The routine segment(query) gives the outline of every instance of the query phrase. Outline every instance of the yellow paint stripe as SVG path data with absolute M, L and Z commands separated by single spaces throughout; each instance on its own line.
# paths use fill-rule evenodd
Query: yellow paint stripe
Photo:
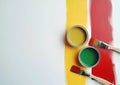
M 86 29 L 87 27 L 87 0 L 66 0 L 67 12 L 67 21 L 66 32 L 71 26 L 76 25 L 81 25 L 85 27 Z M 74 65 L 79 65 L 82 69 L 86 70 L 87 69 L 81 66 L 80 65 L 78 62 L 77 57 L 79 52 L 81 48 L 76 48 L 70 47 L 66 42 L 65 49 L 65 65 L 66 75 L 67 81 L 67 85 L 85 85 L 86 83 L 86 77 L 75 74 L 71 72 L 70 71 L 71 66 Z

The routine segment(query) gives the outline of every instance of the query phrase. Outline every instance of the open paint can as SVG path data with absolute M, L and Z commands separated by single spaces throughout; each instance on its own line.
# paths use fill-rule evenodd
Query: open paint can
M 79 47 L 85 44 L 88 40 L 88 33 L 86 29 L 87 28 L 83 28 L 85 27 L 78 25 L 76 25 L 72 27 L 68 30 L 67 35 L 67 40 L 70 45 L 77 48 L 78 47 Z
M 88 46 L 84 48 L 79 52 L 78 59 L 81 64 L 82 65 L 86 67 L 94 67 L 99 63 L 100 59 L 100 55 L 99 51 L 95 48 L 91 46 Z

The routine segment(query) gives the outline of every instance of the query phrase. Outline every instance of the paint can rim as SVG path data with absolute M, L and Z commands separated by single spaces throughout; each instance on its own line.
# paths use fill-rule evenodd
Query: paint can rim
M 84 27 L 80 25 L 75 25 L 73 26 L 68 30 L 67 35 L 67 40 L 70 46 L 77 48 L 78 48 L 85 45 L 88 41 L 88 35 L 89 37 L 87 29 Z M 69 38 L 68 34 L 69 34 L 72 29 L 74 29 L 75 28 L 79 28 L 84 31 L 85 35 L 86 35 L 86 39 L 85 40 L 82 44 L 78 45 L 78 46 L 73 44 Z
M 92 68 L 98 65 L 100 61 L 100 57 L 101 59 L 100 54 L 100 53 L 98 49 L 92 46 L 87 46 L 85 47 L 79 51 L 78 59 L 80 64 L 85 67 L 88 68 Z M 93 65 L 92 66 L 88 66 L 84 64 L 80 57 L 81 52 L 87 48 L 91 48 L 95 50 L 98 54 L 98 58 L 97 62 Z

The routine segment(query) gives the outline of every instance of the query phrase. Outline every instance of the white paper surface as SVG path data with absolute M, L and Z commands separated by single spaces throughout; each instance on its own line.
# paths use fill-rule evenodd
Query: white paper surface
M 66 81 L 64 63 L 64 34 L 66 27 L 66 0 L 0 0 L 0 85 L 67 85 Z M 120 37 L 119 39 L 120 33 L 120 28 L 119 24 L 120 16 L 120 10 L 119 12 L 120 4 L 119 6 L 120 1 L 118 0 L 112 0 L 112 4 L 113 12 L 112 16 L 113 36 L 113 43 L 111 43 L 115 46 L 120 47 Z M 120 55 L 115 53 L 113 53 L 113 61 L 115 64 L 115 68 L 117 84 L 115 85 L 120 85 L 120 76 L 119 78 L 120 72 Z M 97 83 L 89 79 L 87 79 L 87 85 L 97 85 Z M 88 25 L 89 35 L 91 31 L 89 18 L 91 17 L 89 15 L 88 18 Z M 91 0 L 88 0 L 88 6 L 90 1 Z M 91 69 L 89 69 L 89 72 L 91 72 Z

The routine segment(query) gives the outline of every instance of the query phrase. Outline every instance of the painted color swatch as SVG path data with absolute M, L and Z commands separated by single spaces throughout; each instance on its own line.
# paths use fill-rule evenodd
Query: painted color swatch
M 110 1 L 112 0 L 91 0 L 91 23 L 92 37 L 98 39 L 107 43 L 110 43 L 112 40 L 112 29 L 111 25 L 109 21 L 110 21 L 111 14 L 112 8 L 111 3 Z M 111 56 L 112 52 L 111 51 L 100 48 L 98 48 L 101 54 L 101 58 L 100 62 L 96 67 L 92 69 L 92 73 L 95 75 L 105 79 L 115 84 L 114 69 L 112 68 L 114 68 L 112 63 Z
M 68 31 L 68 29 L 75 25 L 81 25 L 86 28 L 87 28 L 87 0 L 66 0 L 66 4 L 67 8 L 66 6 L 67 10 L 66 8 L 67 13 L 67 17 L 66 21 L 67 19 L 66 31 Z M 78 61 L 78 54 L 81 48 L 74 48 L 68 45 L 68 44 L 66 41 L 65 48 L 65 67 L 66 73 L 67 85 L 85 85 L 86 83 L 86 77 L 79 75 L 75 74 L 71 72 L 70 71 L 71 66 L 74 65 L 80 66 L 79 62 Z M 81 68 L 85 70 L 84 66 L 83 68 L 82 66 Z

